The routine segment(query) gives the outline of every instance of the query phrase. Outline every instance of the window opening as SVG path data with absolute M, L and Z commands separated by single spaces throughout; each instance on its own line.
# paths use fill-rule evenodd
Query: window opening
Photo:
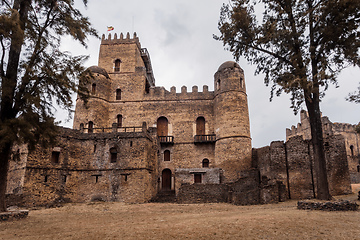
M 67 175 L 63 175 L 63 182 L 66 183 L 67 181 Z
M 120 59 L 116 59 L 115 62 L 114 72 L 120 72 L 120 66 L 121 60 Z
M 52 154 L 51 161 L 54 163 L 59 163 L 59 160 L 60 152 L 57 151 L 53 151 Z
M 110 162 L 112 163 L 116 163 L 117 159 L 117 152 L 116 148 L 111 148 L 110 151 Z
M 220 84 L 221 82 L 219 78 L 216 83 L 216 89 L 219 90 L 220 90 Z
M 148 81 L 146 79 L 145 82 L 145 92 L 148 93 L 150 92 L 150 85 Z
M 116 100 L 121 100 L 121 89 L 117 89 L 116 92 Z
M 130 142 L 130 147 L 134 146 L 133 145 L 133 142 L 131 140 Z
M 351 145 L 350 144 L 351 156 L 354 156 L 354 147 L 355 146 Z
M 94 146 L 93 152 L 95 153 L 96 151 L 97 145 L 95 143 Z
M 170 151 L 169 150 L 165 150 L 164 153 L 164 161 L 170 161 Z
M 209 166 L 209 160 L 207 159 L 203 159 L 202 163 L 202 167 L 204 168 L 208 168 Z
M 45 183 L 48 182 L 48 175 L 45 175 L 44 180 Z
M 205 118 L 203 117 L 198 117 L 196 120 L 196 135 L 205 135 Z
M 122 115 L 118 114 L 120 115 L 117 115 L 117 127 L 122 127 Z
M 166 117 L 160 117 L 157 121 L 157 135 L 160 136 L 167 136 L 168 134 L 168 121 Z
M 88 133 L 93 133 L 93 122 L 91 121 L 89 121 L 88 126 Z
M 128 174 L 124 175 L 124 181 L 126 182 L 128 179 L 128 175 L 126 175 Z
M 198 173 L 195 173 L 194 176 L 194 183 L 201 183 L 202 181 L 202 174 Z
M 93 95 L 96 93 L 96 85 L 94 82 L 92 85 L 92 90 L 91 91 Z

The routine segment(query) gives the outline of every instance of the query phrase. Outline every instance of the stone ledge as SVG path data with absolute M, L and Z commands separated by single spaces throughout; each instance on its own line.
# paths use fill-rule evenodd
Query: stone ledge
M 347 201 L 328 202 L 324 202 L 304 201 L 298 201 L 297 208 L 303 210 L 313 210 L 332 211 L 357 211 L 359 207 L 359 205 L 355 202 L 348 201 L 346 200 Z
M 0 222 L 2 221 L 6 221 L 25 218 L 28 216 L 29 211 L 27 210 L 18 210 L 16 211 L 12 211 L 4 212 L 0 213 Z

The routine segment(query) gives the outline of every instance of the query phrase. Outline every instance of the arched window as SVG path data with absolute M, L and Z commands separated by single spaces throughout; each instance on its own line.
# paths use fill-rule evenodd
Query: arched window
M 116 148 L 111 148 L 110 151 L 110 162 L 112 163 L 116 163 L 117 159 L 117 152 Z
M 208 168 L 209 166 L 209 160 L 207 159 L 203 159 L 202 163 L 202 167 L 204 168 Z
M 354 147 L 355 146 L 351 145 L 350 144 L 351 156 L 354 156 Z
M 121 89 L 117 89 L 116 92 L 116 100 L 121 100 Z
M 165 150 L 164 153 L 164 161 L 170 161 L 170 151 L 169 150 Z
M 203 117 L 198 117 L 196 120 L 196 135 L 205 135 L 205 118 Z
M 60 152 L 56 151 L 53 151 L 52 154 L 51 159 L 52 163 L 59 163 L 59 160 Z
M 168 121 L 166 117 L 160 117 L 159 119 L 158 117 L 157 124 L 157 135 L 160 136 L 168 136 Z
M 94 82 L 92 85 L 91 93 L 94 95 L 96 92 L 96 85 Z
M 114 72 L 120 72 L 120 66 L 121 60 L 120 59 L 116 59 L 114 63 L 115 64 L 114 68 Z
M 216 83 L 216 90 L 220 90 L 221 88 L 221 84 L 220 86 L 221 82 L 219 78 Z
M 88 133 L 93 133 L 93 122 L 91 121 L 89 121 L 88 126 Z
M 118 114 L 120 115 L 117 115 L 117 127 L 122 127 L 122 115 Z

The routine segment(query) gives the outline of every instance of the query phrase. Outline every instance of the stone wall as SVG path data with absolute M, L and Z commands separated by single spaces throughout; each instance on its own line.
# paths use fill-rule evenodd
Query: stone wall
M 49 149 L 38 147 L 27 156 L 26 166 L 23 174 L 24 182 L 20 192 L 15 192 L 10 186 L 8 194 L 21 194 L 23 203 L 27 206 L 34 206 L 49 205 L 59 202 L 85 202 L 97 200 L 137 203 L 148 202 L 156 193 L 158 164 L 156 160 L 157 144 L 147 131 L 118 133 L 89 134 L 69 129 L 62 129 L 56 147 Z M 9 186 L 15 178 L 20 176 L 14 171 L 9 174 Z M 59 152 L 58 160 L 54 161 L 53 152 Z M 111 148 L 116 150 L 116 157 L 112 158 Z
M 285 143 L 279 141 L 273 142 L 268 146 L 257 149 L 253 149 L 253 162 L 257 164 L 262 182 L 266 179 L 272 180 L 280 182 L 284 185 L 287 197 L 293 199 L 301 199 L 314 198 L 316 190 L 316 174 L 314 170 L 312 151 L 312 147 L 309 141 L 303 140 L 301 136 L 296 136 L 291 138 Z M 325 139 L 325 144 L 327 167 L 330 194 L 335 195 L 346 194 L 351 193 L 350 182 L 350 178 L 346 154 L 344 139 L 340 134 L 335 136 L 331 136 Z

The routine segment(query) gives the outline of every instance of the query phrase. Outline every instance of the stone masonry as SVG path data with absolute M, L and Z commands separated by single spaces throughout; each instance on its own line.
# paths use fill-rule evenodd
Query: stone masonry
M 312 198 L 314 194 L 314 178 L 310 144 L 301 138 L 292 138 L 285 142 L 273 142 L 270 146 L 252 150 L 250 132 L 249 115 L 244 73 L 238 64 L 231 61 L 223 63 L 215 72 L 213 82 L 215 91 L 210 91 L 205 84 L 200 92 L 197 86 L 193 86 L 190 93 L 184 85 L 178 93 L 174 86 L 169 91 L 162 87 L 156 86 L 148 50 L 142 47 L 136 34 L 102 37 L 101 41 L 98 66 L 91 66 L 86 85 L 90 94 L 87 103 L 78 97 L 76 101 L 73 129 L 60 128 L 56 146 L 47 149 L 39 146 L 32 152 L 28 152 L 26 146 L 16 146 L 13 150 L 13 160 L 9 170 L 8 193 L 9 203 L 28 206 L 51 206 L 64 202 L 115 201 L 131 203 L 148 202 L 160 193 L 175 193 L 179 202 L 227 202 L 244 205 L 283 201 L 288 198 Z M 350 185 L 344 140 L 335 136 L 330 136 L 327 148 L 327 155 L 331 193 L 336 194 L 348 193 Z

